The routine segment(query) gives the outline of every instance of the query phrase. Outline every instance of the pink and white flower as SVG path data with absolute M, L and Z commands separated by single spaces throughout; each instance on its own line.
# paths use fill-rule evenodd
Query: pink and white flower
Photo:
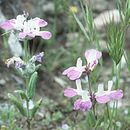
M 103 104 L 108 102 L 112 100 L 118 100 L 122 98 L 123 96 L 123 91 L 119 89 L 117 90 L 111 90 L 113 85 L 113 81 L 108 81 L 108 90 L 106 91 L 104 90 L 103 85 L 104 84 L 100 84 L 98 87 L 98 90 L 95 94 L 96 101 L 99 103 Z
M 98 60 L 101 58 L 102 54 L 101 52 L 93 49 L 89 49 L 91 50 L 87 50 L 85 53 L 85 56 L 87 61 L 87 65 L 85 66 L 82 65 L 82 61 L 81 58 L 78 58 L 77 61 L 76 66 L 69 67 L 69 68 L 65 70 L 62 74 L 67 76 L 70 80 L 76 80 L 80 78 L 83 72 L 86 72 L 88 76 L 88 74 L 92 71 L 93 71 L 93 70 L 96 66 L 98 64 Z
M 8 20 L 1 24 L 0 27 L 8 31 L 9 30 L 13 30 L 17 32 L 20 39 L 29 38 L 34 38 L 35 36 L 39 36 L 43 38 L 44 39 L 50 39 L 51 37 L 51 33 L 48 31 L 40 31 L 40 28 L 43 27 L 47 26 L 48 23 L 44 20 L 37 17 L 33 19 L 28 20 L 27 17 L 27 15 L 23 14 L 24 15 L 19 15 L 15 18 L 17 19 L 14 19 Z
M 93 71 L 93 70 L 96 66 L 98 64 L 98 60 L 101 58 L 102 54 L 101 52 L 94 49 L 89 49 L 91 50 L 86 50 L 85 55 L 85 57 L 87 61 L 87 66 L 86 70 L 89 71 Z
M 79 96 L 81 97 L 77 99 L 74 103 L 74 110 L 78 110 L 87 111 L 95 104 L 91 104 L 93 103 L 91 102 L 95 103 L 96 100 L 99 104 L 104 104 L 109 102 L 113 100 L 118 100 L 122 98 L 123 96 L 123 91 L 119 89 L 117 90 L 111 90 L 111 89 L 113 85 L 113 81 L 108 81 L 108 90 L 106 91 L 104 90 L 103 85 L 104 84 L 100 84 L 98 87 L 98 91 L 96 93 L 92 93 L 90 96 L 90 94 L 87 90 L 83 90 L 81 84 L 81 80 L 79 79 L 75 81 L 77 82 L 76 83 L 77 89 L 71 88 L 70 87 L 66 89 L 65 88 L 64 95 L 65 96 L 69 98 L 71 98 L 75 96 Z
M 77 89 L 71 88 L 69 88 L 65 89 L 64 93 L 64 97 L 65 96 L 70 98 L 76 96 L 80 96 L 80 98 L 75 101 L 74 104 L 74 110 L 78 110 L 87 111 L 92 107 L 92 103 L 90 99 L 89 92 L 86 90 L 82 90 L 81 81 L 79 78 L 77 81 L 76 79 L 76 83 Z
M 61 74 L 66 75 L 67 75 L 67 76 L 70 80 L 74 80 L 79 79 L 82 74 L 85 70 L 85 66 L 82 66 L 82 62 L 81 58 L 78 58 L 77 61 L 76 66 L 70 67 L 67 69 Z

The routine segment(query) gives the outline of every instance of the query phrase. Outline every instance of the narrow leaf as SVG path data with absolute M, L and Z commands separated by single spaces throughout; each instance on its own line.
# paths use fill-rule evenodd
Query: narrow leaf
M 34 72 L 31 77 L 29 83 L 27 90 L 27 94 L 30 100 L 31 99 L 32 99 L 35 93 L 35 90 L 37 78 L 38 77 L 37 74 L 38 76 L 37 72 Z
M 40 101 L 37 101 L 34 107 L 31 111 L 31 117 L 32 119 L 39 108 L 42 102 L 42 99 L 38 100 Z
M 18 98 L 13 95 L 9 93 L 8 96 L 10 100 L 17 108 L 23 116 L 28 116 L 26 114 L 26 110 L 24 109 L 22 103 L 17 99 Z

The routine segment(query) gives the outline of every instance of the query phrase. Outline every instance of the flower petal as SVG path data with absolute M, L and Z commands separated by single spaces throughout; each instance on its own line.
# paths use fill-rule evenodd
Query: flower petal
M 82 101 L 80 105 L 80 110 L 82 110 L 84 112 L 89 110 L 92 106 L 92 102 L 90 101 Z
M 89 110 L 92 106 L 92 102 L 90 100 L 88 101 L 84 101 L 81 99 L 79 99 L 75 101 L 74 104 L 74 110 L 82 110 L 84 112 Z
M 0 26 L 1 28 L 6 30 L 10 30 L 14 28 L 15 20 L 16 19 L 10 19 L 12 20 L 8 20 L 1 24 Z
M 103 96 L 97 96 L 95 97 L 97 102 L 101 104 L 104 104 L 110 101 L 110 97 L 106 95 L 101 95 Z
M 19 38 L 22 39 L 24 39 L 27 35 L 28 34 L 24 32 L 20 32 L 19 34 Z
M 94 49 L 89 49 L 91 50 L 87 50 L 85 53 L 85 56 L 87 60 L 88 63 L 90 63 L 101 58 L 102 54 L 101 52 Z
M 81 68 L 82 68 L 82 62 L 81 58 L 78 58 L 77 60 L 76 67 Z
M 62 74 L 64 75 L 68 75 L 67 76 L 70 80 L 74 80 L 79 79 L 82 73 L 77 67 L 69 67 L 69 68 L 65 70 Z
M 42 38 L 47 40 L 51 38 L 52 35 L 51 32 L 47 31 L 41 31 L 37 33 L 37 36 L 41 36 Z
M 37 17 L 33 19 L 33 22 L 34 20 L 39 27 L 43 27 L 47 26 L 48 23 L 44 20 Z
M 118 100 L 122 98 L 123 96 L 123 91 L 121 90 L 113 90 L 115 91 L 111 91 L 110 95 L 109 95 L 111 100 Z
M 72 109 L 76 110 L 79 110 L 80 109 L 81 99 L 79 99 L 75 101 L 74 104 L 74 108 Z
M 71 98 L 72 97 L 77 95 L 76 89 L 70 88 L 68 88 L 64 90 L 64 96 Z
M 29 33 L 27 32 L 20 32 L 19 34 L 19 38 L 22 39 L 26 38 L 27 36 L 28 38 L 28 39 L 36 37 L 34 36 L 36 35 L 30 32 Z

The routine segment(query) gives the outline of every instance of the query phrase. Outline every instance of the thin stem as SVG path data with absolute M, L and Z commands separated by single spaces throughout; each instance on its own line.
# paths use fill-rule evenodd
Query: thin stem
M 30 130 L 31 130 L 31 122 L 30 115 L 29 104 L 29 100 L 26 100 L 27 112 L 27 120 L 26 118 L 27 125 L 27 129 Z M 24 52 L 25 52 L 23 60 L 24 58 L 25 62 L 27 62 L 30 54 L 30 52 L 28 48 L 28 41 L 26 40 L 24 40 Z M 26 89 L 27 89 L 29 81 L 29 78 L 27 78 L 25 79 L 26 85 Z
M 27 40 L 24 40 L 24 59 L 27 63 L 28 55 L 28 45 L 26 44 L 28 44 Z
M 92 94 L 91 86 L 89 74 L 88 76 L 88 80 L 89 92 L 91 96 Z
M 95 104 L 96 106 L 95 101 L 93 97 L 91 86 L 89 75 L 88 76 L 88 80 L 89 92 L 91 97 L 92 105 L 93 103 L 92 108 L 95 120 L 96 122 L 96 115 Z
M 30 116 L 29 105 L 29 101 L 27 101 L 27 126 L 28 130 L 31 130 L 31 121 Z
M 108 116 L 110 123 L 109 121 L 109 125 L 107 129 L 109 130 L 111 127 L 113 114 L 111 117 L 110 113 L 112 112 L 109 111 L 108 104 L 106 104 Z

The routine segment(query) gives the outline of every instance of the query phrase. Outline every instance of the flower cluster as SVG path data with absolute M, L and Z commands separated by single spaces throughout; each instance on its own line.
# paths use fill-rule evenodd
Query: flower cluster
M 75 96 L 79 96 L 80 98 L 75 101 L 74 104 L 74 110 L 79 110 L 86 111 L 90 109 L 94 104 L 92 103 L 98 102 L 96 103 L 103 104 L 110 102 L 108 101 L 114 100 L 118 100 L 122 98 L 123 97 L 123 93 L 122 90 L 118 89 L 119 90 L 112 90 L 113 82 L 114 81 L 108 81 L 108 89 L 106 90 L 104 90 L 104 88 L 103 84 L 99 84 L 98 87 L 98 91 L 96 92 L 91 92 L 87 90 L 83 90 L 81 85 L 81 81 L 80 78 L 83 72 L 84 72 L 88 75 L 91 73 L 98 63 L 98 60 L 101 58 L 102 54 L 102 53 L 96 50 L 92 49 L 91 50 L 87 50 L 85 53 L 86 61 L 87 59 L 87 64 L 86 66 L 82 66 L 82 61 L 80 57 L 79 59 L 78 57 L 76 66 L 71 67 L 67 69 L 63 72 L 63 75 L 67 75 L 67 77 L 71 80 L 75 80 L 77 88 L 75 89 L 70 87 L 66 89 L 65 88 L 64 95 L 65 96 L 70 98 Z
M 70 67 L 63 72 L 63 75 L 67 75 L 67 77 L 71 80 L 75 80 L 80 78 L 83 72 L 86 72 L 88 75 L 92 70 L 93 72 L 93 70 L 96 66 L 98 64 L 98 60 L 101 58 L 102 54 L 102 53 L 96 50 L 92 49 L 88 50 L 85 52 L 85 57 L 87 61 L 87 65 L 83 66 L 82 63 L 82 62 L 81 58 L 78 58 L 77 61 L 76 66 Z
M 24 61 L 19 57 L 14 56 L 11 58 L 6 60 L 7 67 L 10 67 L 10 65 L 15 65 L 15 68 L 21 72 L 23 74 L 21 75 L 26 75 L 31 74 L 38 69 L 39 64 L 37 65 L 36 66 L 36 62 L 41 63 L 42 61 L 43 55 L 44 57 L 44 52 L 42 52 L 40 53 L 35 55 L 26 62 Z
M 15 18 L 17 19 L 11 19 L 6 21 L 0 25 L 0 27 L 8 31 L 8 30 L 12 30 L 18 34 L 19 39 L 23 39 L 27 38 L 30 39 L 36 37 L 34 36 L 39 36 L 43 38 L 44 39 L 50 39 L 51 37 L 51 33 L 48 31 L 40 31 L 40 28 L 43 27 L 47 26 L 48 23 L 44 20 L 37 17 L 32 19 L 28 19 L 30 20 L 26 19 L 28 18 L 28 14 L 22 14 L 24 15 L 19 15 Z

